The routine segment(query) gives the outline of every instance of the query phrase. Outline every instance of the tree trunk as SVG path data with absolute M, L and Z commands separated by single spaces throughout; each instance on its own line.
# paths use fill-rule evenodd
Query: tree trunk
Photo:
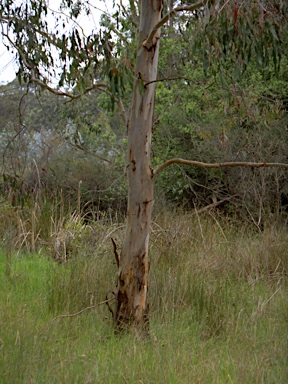
M 117 328 L 121 330 L 127 327 L 135 327 L 137 330 L 148 326 L 148 303 L 147 299 L 149 264 L 148 253 L 149 237 L 153 199 L 153 173 L 150 160 L 150 153 L 155 91 L 155 82 L 157 74 L 160 31 L 157 32 L 150 47 L 144 47 L 143 43 L 147 38 L 154 25 L 160 20 L 164 0 L 155 0 L 151 1 L 141 0 L 141 16 L 139 30 L 139 43 L 136 66 L 131 115 L 128 125 L 128 162 L 127 166 L 128 188 L 128 201 L 127 224 L 119 265 L 118 284 L 118 290 L 116 296 L 116 309 L 114 315 L 114 321 Z

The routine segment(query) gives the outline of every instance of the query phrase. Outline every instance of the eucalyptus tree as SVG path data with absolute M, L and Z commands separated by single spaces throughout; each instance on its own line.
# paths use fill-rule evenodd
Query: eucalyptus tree
M 273 166 L 288 167 L 284 164 L 266 163 L 224 163 L 212 164 L 177 158 L 169 159 L 153 170 L 151 163 L 151 143 L 156 85 L 161 32 L 166 26 L 179 28 L 190 33 L 191 49 L 201 53 L 203 71 L 219 72 L 223 75 L 240 76 L 253 57 L 262 66 L 267 66 L 272 57 L 276 73 L 279 69 L 281 57 L 285 48 L 282 39 L 287 29 L 287 1 L 265 0 L 230 0 L 168 1 L 160 0 L 119 2 L 113 1 L 114 12 L 111 18 L 106 13 L 102 19 L 100 29 L 86 36 L 79 22 L 83 13 L 89 15 L 96 1 L 62 0 L 59 12 L 49 10 L 47 0 L 31 0 L 20 3 L 9 0 L 3 0 L 0 6 L 0 17 L 2 38 L 6 46 L 15 53 L 19 64 L 18 76 L 28 82 L 33 82 L 60 96 L 73 99 L 96 89 L 110 93 L 112 103 L 118 104 L 127 128 L 127 162 L 128 198 L 127 223 L 120 257 L 115 245 L 114 251 L 118 267 L 118 288 L 115 294 L 116 304 L 113 314 L 115 326 L 120 329 L 130 326 L 140 329 L 148 326 L 149 307 L 147 298 L 149 267 L 148 251 L 151 216 L 154 197 L 153 192 L 155 177 L 166 168 L 175 163 L 206 168 L 218 168 L 230 166 L 264 167 Z M 132 88 L 132 99 L 127 119 L 122 100 L 125 90 L 130 84 Z M 55 28 L 51 29 L 47 21 L 47 14 L 54 16 Z M 58 88 L 53 87 L 49 80 L 54 75 L 59 79 Z M 64 32 L 67 21 L 73 22 L 72 28 Z

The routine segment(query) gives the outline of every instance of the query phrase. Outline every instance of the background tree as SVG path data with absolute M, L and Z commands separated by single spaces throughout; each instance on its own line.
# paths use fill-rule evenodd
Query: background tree
M 34 83 L 66 98 L 75 99 L 95 89 L 109 92 L 112 102 L 118 104 L 125 123 L 127 118 L 122 104 L 126 84 L 133 84 L 133 89 L 131 109 L 127 123 L 128 132 L 127 155 L 128 201 L 126 230 L 120 259 L 115 248 L 118 269 L 118 288 L 116 294 L 116 307 L 113 315 L 116 326 L 120 328 L 132 325 L 138 329 L 148 324 L 148 305 L 147 298 L 149 265 L 148 254 L 149 236 L 153 199 L 154 180 L 158 174 L 172 164 L 183 164 L 205 168 L 221 168 L 241 165 L 251 167 L 282 166 L 278 163 L 269 163 L 263 160 L 259 163 L 223 162 L 209 164 L 198 161 L 184 160 L 180 158 L 171 158 L 153 169 L 151 163 L 151 146 L 155 93 L 157 78 L 160 35 L 160 29 L 166 25 L 173 26 L 171 19 L 177 15 L 191 16 L 181 25 L 181 30 L 190 34 L 192 52 L 200 52 L 198 61 L 192 57 L 193 70 L 200 62 L 205 73 L 215 75 L 219 73 L 223 82 L 228 76 L 238 80 L 254 59 L 266 69 L 272 57 L 275 72 L 279 74 L 280 60 L 286 44 L 282 37 L 287 29 L 287 5 L 283 2 L 258 0 L 250 4 L 240 0 L 222 1 L 207 1 L 167 4 L 168 12 L 163 14 L 164 1 L 156 0 L 149 2 L 129 2 L 129 8 L 120 3 L 111 19 L 103 16 L 101 30 L 86 37 L 76 21 L 82 11 L 89 15 L 90 10 L 84 2 L 62 1 L 61 7 L 69 12 L 69 17 L 55 14 L 55 28 L 52 32 L 46 21 L 48 10 L 46 2 L 40 0 L 17 6 L 6 0 L 0 7 L 0 17 L 2 28 L 2 33 L 8 48 L 14 49 L 19 62 L 18 76 L 28 82 Z M 58 27 L 60 23 L 66 23 L 67 19 L 75 22 L 70 33 L 63 33 Z M 59 76 L 59 89 L 54 88 L 48 83 L 52 74 Z M 62 65 L 57 67 L 55 50 Z M 174 28 L 181 23 L 181 16 L 175 21 Z M 138 33 L 137 40 L 133 39 L 137 29 Z M 63 88 L 64 84 L 68 86 L 68 90 Z
M 21 198 L 20 189 L 25 190 L 35 198 L 38 192 L 40 182 L 41 192 L 47 198 L 58 193 L 62 195 L 72 210 L 77 205 L 79 181 L 81 183 L 82 202 L 81 206 L 87 213 L 94 206 L 100 211 L 112 209 L 118 212 L 124 213 L 126 205 L 126 191 L 124 169 L 123 147 L 126 143 L 121 126 L 116 123 L 117 117 L 103 111 L 109 96 L 92 93 L 74 101 L 73 105 L 43 89 L 39 90 L 32 88 L 27 93 L 27 86 L 21 86 L 16 79 L 9 84 L 0 86 L 0 104 L 3 117 L 1 131 L 1 144 L 0 155 L 3 160 L 1 164 L 1 174 L 10 176 L 18 180 L 19 189 L 15 191 L 17 198 L 14 202 L 15 206 L 19 203 L 25 203 Z M 97 107 L 95 110 L 95 98 L 97 98 Z M 29 197 L 25 195 L 23 199 Z
M 279 75 L 275 73 L 273 63 L 262 69 L 252 60 L 240 78 L 230 76 L 231 71 L 223 78 L 220 73 L 205 75 L 199 63 L 202 63 L 199 51 L 192 54 L 188 48 L 191 32 L 181 33 L 175 28 L 173 37 L 163 39 L 161 43 L 161 55 L 159 65 L 159 78 L 164 81 L 159 82 L 157 88 L 153 142 L 153 162 L 159 164 L 170 157 L 191 158 L 201 161 L 211 162 L 260 160 L 273 161 L 286 162 L 286 133 L 287 117 L 285 95 L 287 84 L 287 67 L 286 58 L 282 56 L 282 63 Z M 220 172 L 207 169 L 176 166 L 169 168 L 156 179 L 157 191 L 173 206 L 186 206 L 186 209 L 212 204 L 212 198 L 217 199 L 217 203 L 224 202 L 219 207 L 226 212 L 236 212 L 244 219 L 256 223 L 260 220 L 262 226 L 269 212 L 277 212 L 279 207 L 279 199 L 285 200 L 287 186 L 285 180 L 285 171 L 277 169 L 270 170 L 226 169 Z

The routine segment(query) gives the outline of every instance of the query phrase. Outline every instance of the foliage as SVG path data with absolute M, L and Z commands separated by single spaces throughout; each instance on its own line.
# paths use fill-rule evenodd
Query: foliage
M 215 74 L 204 74 L 197 63 L 201 59 L 201 55 L 190 51 L 191 35 L 176 28 L 176 32 L 171 33 L 162 41 L 159 69 L 159 77 L 164 79 L 158 83 L 153 142 L 153 161 L 156 166 L 170 158 L 177 157 L 209 162 L 242 161 L 252 160 L 256 162 L 265 160 L 287 162 L 286 134 L 287 114 L 286 90 L 287 86 L 287 61 L 283 57 L 280 72 L 276 75 L 271 64 L 263 71 L 252 61 L 246 68 L 245 72 L 237 79 Z M 174 165 L 158 176 L 157 193 L 168 202 L 188 208 L 201 207 L 211 203 L 215 198 L 220 200 L 237 195 L 237 201 L 231 200 L 232 204 L 220 207 L 226 207 L 226 212 L 237 212 L 247 220 L 253 220 L 262 224 L 265 216 L 272 212 L 283 212 L 281 200 L 286 201 L 286 192 L 287 188 L 285 172 L 278 170 L 260 172 L 256 171 L 233 169 L 218 172 Z
M 31 78 L 44 86 L 50 82 L 51 76 L 58 78 L 58 88 L 64 86 L 73 89 L 73 94 L 84 94 L 87 88 L 92 89 L 100 84 L 105 87 L 104 81 L 108 80 L 107 84 L 113 104 L 118 97 L 122 97 L 125 90 L 124 83 L 126 79 L 131 85 L 131 70 L 133 66 L 133 59 L 131 47 L 131 35 L 133 38 L 133 30 L 126 15 L 121 7 L 110 17 L 103 15 L 100 25 L 100 31 L 93 30 L 86 35 L 83 29 L 78 22 L 79 17 L 84 16 L 88 19 L 91 14 L 91 5 L 78 1 L 62 1 L 60 5 L 60 11 L 51 9 L 45 0 L 30 1 L 25 4 L 15 4 L 8 0 L 5 0 L 0 7 L 0 17 L 2 28 L 2 35 L 5 39 L 4 45 L 15 54 L 19 63 L 18 79 L 28 83 Z M 54 25 L 48 25 L 47 16 L 54 18 Z M 114 39 L 117 34 L 120 39 Z M 120 21 L 122 28 L 118 28 Z M 128 44 L 123 44 L 124 40 Z
M 54 30 L 46 22 L 44 16 L 51 12 L 44 1 L 18 5 L 5 1 L 1 6 L 1 21 L 8 48 L 16 50 L 19 60 L 19 76 L 26 81 L 33 76 L 48 84 L 53 65 L 58 63 L 55 55 L 51 56 L 51 47 L 58 52 L 61 68 L 59 75 L 59 87 L 65 84 L 75 96 L 105 80 L 109 96 L 95 91 L 71 103 L 64 103 L 34 88 L 31 95 L 22 85 L 23 98 L 18 125 L 14 117 L 17 105 L 9 112 L 11 105 L 6 97 L 2 98 L 8 120 L 4 120 L 3 141 L 8 167 L 7 173 L 18 176 L 23 172 L 23 157 L 29 153 L 36 161 L 43 184 L 50 190 L 60 189 L 75 201 L 80 180 L 86 201 L 102 201 L 101 209 L 109 207 L 125 207 L 125 181 L 116 189 L 110 188 L 108 193 L 94 193 L 95 189 L 106 191 L 115 179 L 120 180 L 124 169 L 125 133 L 119 121 L 118 109 L 110 115 L 102 113 L 122 99 L 128 109 L 135 68 L 135 55 L 137 51 L 137 27 L 139 11 L 132 0 L 128 5 L 115 4 L 111 14 L 102 14 L 99 31 L 84 34 L 76 20 L 82 15 L 91 16 L 91 6 L 78 1 L 62 1 L 60 13 L 52 12 L 55 22 Z M 264 134 L 266 143 L 273 137 L 278 151 L 284 151 L 278 157 L 285 162 L 286 147 L 276 144 L 279 134 L 273 134 L 272 130 L 280 131 L 286 125 L 285 96 L 287 64 L 285 57 L 287 6 L 283 3 L 254 1 L 251 6 L 241 1 L 211 2 L 193 13 L 191 17 L 184 13 L 176 14 L 163 29 L 158 76 L 161 80 L 158 84 L 153 143 L 154 165 L 176 156 L 209 162 L 242 159 L 266 160 L 265 149 L 254 156 L 253 144 L 247 147 L 246 143 L 257 143 Z M 212 189 L 219 200 L 236 193 L 247 200 L 250 207 L 255 206 L 255 196 L 240 192 L 241 186 L 246 184 L 245 177 L 237 182 L 234 170 L 220 173 L 173 166 L 157 179 L 157 190 L 169 203 L 190 206 L 203 206 L 211 202 Z M 34 188 L 39 178 L 31 159 L 26 163 L 31 172 L 27 175 L 29 188 Z M 16 97 L 15 84 L 3 87 L 3 96 Z M 32 131 L 33 145 L 29 144 L 29 136 L 23 130 L 24 126 Z M 277 201 L 287 189 L 283 180 Z M 273 193 L 264 205 L 276 210 L 271 204 Z M 165 3 L 165 13 L 177 2 Z M 228 136 L 229 146 L 223 145 L 221 138 Z M 93 169 L 99 169 L 97 177 L 93 175 Z M 70 35 L 64 31 L 69 25 Z M 12 156 L 19 152 L 18 160 Z
M 274 67 L 276 73 L 279 72 L 281 59 L 285 54 L 285 48 L 287 41 L 287 22 L 288 8 L 286 2 L 270 1 L 262 1 L 260 0 L 247 3 L 246 1 L 233 0 L 226 2 L 208 2 L 208 7 L 204 12 L 201 18 L 201 27 L 196 30 L 195 45 L 197 48 L 201 48 L 203 56 L 203 67 L 205 72 L 209 67 L 222 73 L 227 69 L 233 68 L 234 72 L 230 73 L 231 78 L 238 79 L 243 71 L 245 71 L 250 61 L 255 57 L 260 68 L 267 68 L 272 59 Z
M 125 195 L 126 189 L 123 176 L 124 163 L 123 152 L 125 145 L 122 126 L 116 118 L 111 117 L 103 112 L 101 106 L 107 101 L 99 96 L 99 106 L 96 110 L 93 96 L 86 96 L 67 105 L 65 101 L 49 94 L 49 92 L 27 92 L 22 88 L 16 87 L 14 81 L 10 84 L 1 86 L 3 92 L 0 98 L 4 117 L 2 128 L 2 144 L 1 153 L 5 161 L 2 168 L 3 175 L 2 192 L 17 207 L 29 202 L 31 197 L 36 198 L 38 193 L 56 195 L 60 191 L 71 204 L 75 207 L 78 197 L 78 186 L 81 181 L 82 202 L 81 207 L 90 202 L 101 209 L 112 207 L 121 210 L 125 208 Z M 22 96 L 21 113 L 17 118 L 19 110 L 19 100 Z M 7 93 L 13 102 L 7 103 L 6 97 Z

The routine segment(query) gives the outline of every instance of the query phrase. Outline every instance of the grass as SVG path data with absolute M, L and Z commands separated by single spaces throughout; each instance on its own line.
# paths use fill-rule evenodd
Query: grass
M 130 334 L 119 336 L 114 334 L 109 311 L 104 304 L 76 316 L 54 318 L 62 314 L 74 313 L 104 300 L 107 292 L 115 287 L 116 274 L 109 234 L 121 237 L 118 225 L 103 228 L 101 234 L 99 227 L 90 229 L 90 236 L 97 237 L 99 245 L 94 252 L 86 247 L 80 252 L 81 247 L 78 241 L 75 256 L 66 264 L 59 265 L 44 254 L 16 253 L 12 255 L 10 268 L 6 268 L 9 257 L 3 251 L 0 255 L 0 383 L 58 383 L 166 383 L 242 383 L 259 383 L 276 384 L 288 382 L 288 352 L 287 348 L 288 314 L 288 286 L 287 282 L 288 256 L 287 250 L 288 236 L 283 228 L 272 227 L 262 233 L 254 233 L 249 229 L 220 218 L 196 217 L 189 215 L 173 216 L 161 215 L 153 222 L 150 251 L 151 259 L 150 292 L 150 337 L 144 340 Z M 87 244 L 88 228 L 84 237 Z

